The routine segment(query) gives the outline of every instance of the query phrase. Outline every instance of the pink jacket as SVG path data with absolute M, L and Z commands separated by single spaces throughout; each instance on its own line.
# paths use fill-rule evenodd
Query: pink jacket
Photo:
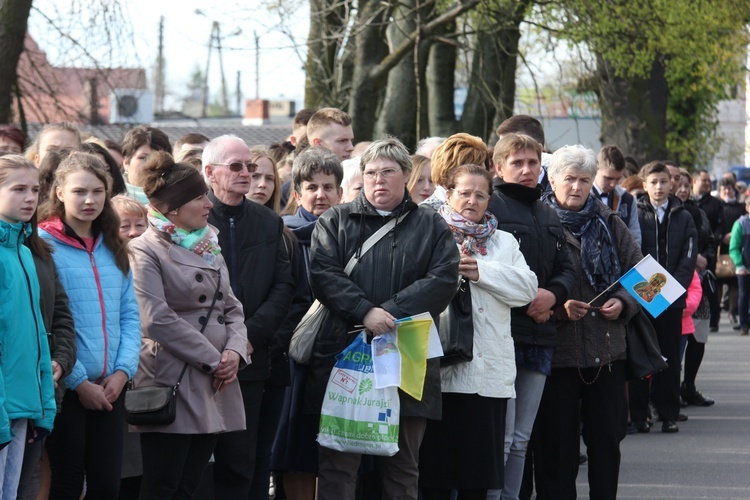
M 695 328 L 692 317 L 699 305 L 702 297 L 702 287 L 698 273 L 694 271 L 692 279 L 687 291 L 686 306 L 683 310 L 682 323 L 682 334 L 685 335 L 691 334 L 695 332 Z

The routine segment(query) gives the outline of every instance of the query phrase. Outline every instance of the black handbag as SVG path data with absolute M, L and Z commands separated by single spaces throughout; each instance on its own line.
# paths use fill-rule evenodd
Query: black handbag
M 170 387 L 153 386 L 130 389 L 126 392 L 124 401 L 125 417 L 128 424 L 135 425 L 168 425 L 175 421 L 176 415 L 176 404 L 178 390 L 182 379 L 188 366 L 186 362 L 182 369 L 176 384 Z M 214 308 L 221 285 L 221 271 L 219 270 L 217 286 L 211 304 L 200 329 L 202 335 Z
M 626 369 L 626 380 L 639 380 L 650 376 L 667 368 L 667 364 L 660 351 L 656 334 L 652 324 L 642 309 L 628 322 L 626 329 L 627 354 Z
M 473 359 L 473 338 L 474 334 L 472 312 L 470 285 L 469 281 L 462 277 L 455 295 L 447 307 L 439 316 L 437 327 L 444 354 L 440 359 L 441 366 L 450 366 L 458 363 L 469 362 Z

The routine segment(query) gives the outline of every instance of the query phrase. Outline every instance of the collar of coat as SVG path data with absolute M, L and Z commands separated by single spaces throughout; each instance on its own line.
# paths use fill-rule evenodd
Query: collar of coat
M 383 217 L 372 205 L 366 198 L 363 189 L 358 196 L 350 203 L 350 214 L 361 216 L 361 215 L 377 217 Z M 416 209 L 417 205 L 412 200 L 407 189 L 404 187 L 404 196 L 400 204 L 392 210 L 389 218 Z

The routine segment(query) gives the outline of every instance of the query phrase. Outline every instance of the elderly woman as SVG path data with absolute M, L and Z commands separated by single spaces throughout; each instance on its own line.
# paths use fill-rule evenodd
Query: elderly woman
M 546 383 L 534 430 L 536 439 L 544 445 L 534 449 L 534 463 L 537 480 L 537 499 L 575 499 L 579 451 L 579 415 L 582 422 L 582 434 L 589 455 L 588 470 L 590 497 L 600 499 L 615 499 L 617 492 L 620 458 L 619 444 L 625 435 L 627 404 L 625 395 L 626 323 L 640 310 L 637 303 L 622 287 L 599 296 L 642 258 L 639 247 L 621 218 L 589 193 L 597 170 L 596 153 L 582 146 L 566 146 L 553 154 L 548 171 L 552 190 L 543 196 L 543 201 L 556 211 L 565 229 L 565 245 L 575 266 L 576 278 L 569 299 L 555 310 L 558 323 L 558 341 L 552 361 L 552 373 Z
M 540 201 L 541 191 L 538 181 L 541 170 L 542 149 L 540 143 L 527 135 L 505 134 L 494 147 L 493 160 L 498 177 L 493 181 L 494 192 L 489 204 L 489 211 L 498 218 L 498 228 L 512 234 L 517 240 L 528 265 L 537 276 L 538 286 L 534 300 L 527 306 L 514 308 L 511 312 L 511 329 L 514 342 L 517 372 L 515 384 L 516 398 L 509 401 L 506 419 L 504 486 L 502 492 L 502 499 L 518 499 L 524 468 L 526 452 L 546 378 L 551 372 L 552 355 L 558 336 L 552 316 L 554 309 L 566 301 L 576 275 L 564 244 L 564 231 L 559 219 L 553 210 Z M 493 499 L 500 498 L 500 491 L 494 490 L 487 495 Z
M 459 270 L 462 276 L 461 286 L 470 287 L 474 330 L 473 361 L 441 368 L 443 412 L 442 421 L 429 421 L 420 453 L 420 480 L 424 500 L 448 498 L 451 489 L 458 489 L 458 499 L 472 498 L 485 499 L 488 490 L 503 487 L 503 440 L 505 429 L 506 402 L 515 395 L 515 359 L 510 327 L 510 309 L 528 304 L 536 295 L 537 277 L 529 268 L 514 237 L 508 233 L 497 229 L 497 218 L 486 211 L 491 195 L 491 176 L 484 167 L 468 164 L 457 168 L 448 184 L 447 201 L 438 211 L 450 228 L 461 255 Z
M 430 197 L 421 202 L 436 210 L 446 202 L 447 191 L 446 187 L 452 176 L 453 171 L 458 167 L 465 164 L 473 164 L 484 165 L 487 160 L 487 147 L 480 138 L 464 133 L 458 133 L 449 137 L 439 145 L 432 155 L 431 160 L 431 178 L 434 183 L 434 191 Z
M 448 226 L 434 210 L 412 203 L 405 186 L 411 167 L 408 151 L 397 139 L 374 141 L 360 159 L 365 187 L 353 202 L 331 208 L 321 215 L 313 232 L 310 254 L 310 281 L 314 295 L 328 310 L 313 347 L 306 390 L 306 406 L 309 411 L 320 413 L 327 383 L 337 355 L 356 338 L 359 324 L 370 333 L 378 336 L 394 328 L 396 319 L 427 312 L 436 317 L 445 309 L 455 292 L 458 279 L 459 254 Z M 420 402 L 400 391 L 399 451 L 393 457 L 377 457 L 383 498 L 418 498 L 418 454 L 427 419 L 439 419 L 441 415 L 439 359 L 430 359 L 427 364 L 423 396 Z M 354 499 L 357 471 L 361 456 L 320 447 L 318 499 Z M 368 251 L 362 252 L 362 244 L 391 220 L 396 225 Z M 343 270 L 355 254 L 359 260 L 349 275 Z
M 216 445 L 219 433 L 245 429 L 245 417 L 237 374 L 238 370 L 248 359 L 248 346 L 242 306 L 230 288 L 229 276 L 214 229 L 207 223 L 212 203 L 207 197 L 207 187 L 201 174 L 190 164 L 174 162 L 167 152 L 157 152 L 143 165 L 139 173 L 145 193 L 149 200 L 149 227 L 144 234 L 130 242 L 135 289 L 142 316 L 142 343 L 139 368 L 134 379 L 135 387 L 170 386 L 180 382 L 177 398 L 176 418 L 172 424 L 133 427 L 141 434 L 143 470 L 141 498 L 158 498 L 191 497 L 199 486 L 202 473 Z

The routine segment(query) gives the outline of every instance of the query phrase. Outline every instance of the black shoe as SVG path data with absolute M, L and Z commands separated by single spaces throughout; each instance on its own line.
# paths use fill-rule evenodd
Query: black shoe
M 739 331 L 741 330 L 741 326 L 738 324 L 736 324 L 732 326 L 732 329 L 735 331 Z
M 711 326 L 709 330 L 711 331 L 709 332 L 718 332 L 718 326 Z
M 588 457 L 587 454 L 583 453 L 579 453 L 579 465 L 586 463 L 588 461 Z
M 674 421 L 669 420 L 662 422 L 662 429 L 661 429 L 663 433 L 675 433 L 679 431 L 679 427 L 678 426 Z
M 705 407 L 713 405 L 715 402 L 713 399 L 703 396 L 700 392 L 695 389 L 691 391 L 686 391 L 682 399 L 689 405 L 697 406 L 701 406 Z
M 740 329 L 740 334 L 743 335 L 748 335 L 748 326 L 742 326 Z
M 629 424 L 628 430 L 625 432 L 632 433 L 646 433 L 650 432 L 650 427 L 646 421 L 634 421 Z M 629 431 L 632 427 L 633 431 Z
M 680 422 L 684 422 L 688 420 L 688 416 L 684 414 L 680 413 L 678 413 L 678 416 L 677 421 Z

